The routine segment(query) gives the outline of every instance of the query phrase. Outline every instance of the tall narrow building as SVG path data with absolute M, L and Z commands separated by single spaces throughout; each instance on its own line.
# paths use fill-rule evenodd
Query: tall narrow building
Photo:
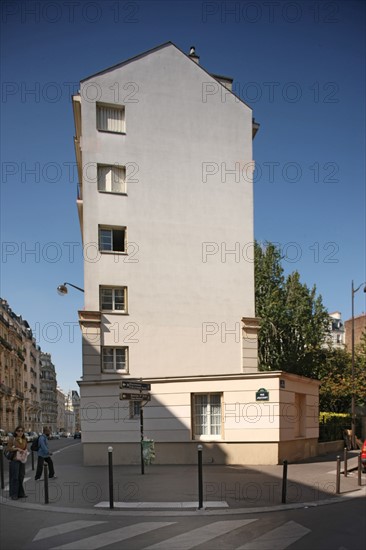
M 80 383 L 82 439 L 86 464 L 105 463 L 107 444 L 113 444 L 116 462 L 134 463 L 139 461 L 139 409 L 144 405 L 144 434 L 155 441 L 156 461 L 161 463 L 192 462 L 196 460 L 197 441 L 207 442 L 215 462 L 248 462 L 246 441 L 264 441 L 259 424 L 238 422 L 235 418 L 237 405 L 252 402 L 262 383 L 257 368 L 257 341 L 258 321 L 255 317 L 253 238 L 253 161 L 252 140 L 258 128 L 252 116 L 252 109 L 232 93 L 232 78 L 209 74 L 200 64 L 193 47 L 188 55 L 169 42 L 82 80 L 79 93 L 73 97 L 75 125 L 75 146 L 80 186 L 77 202 L 84 250 L 85 308 L 79 314 L 83 338 L 83 374 Z M 133 379 L 151 384 L 151 400 L 147 402 L 122 393 L 121 382 Z M 264 430 L 277 449 L 279 434 L 278 422 L 270 425 L 267 414 Z M 278 373 L 268 378 L 279 402 L 279 377 Z M 252 446 L 250 452 L 258 455 L 257 448 Z

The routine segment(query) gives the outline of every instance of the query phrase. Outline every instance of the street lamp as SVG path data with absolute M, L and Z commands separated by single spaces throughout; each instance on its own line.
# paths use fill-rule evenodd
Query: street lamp
M 351 341 L 352 363 L 352 390 L 351 413 L 352 417 L 351 422 L 351 427 L 352 431 L 351 434 L 352 448 L 355 449 L 356 447 L 356 443 L 355 432 L 356 424 L 355 401 L 354 369 L 355 359 L 354 324 L 354 296 L 357 291 L 364 285 L 365 285 L 362 291 L 366 293 L 366 282 L 362 283 L 355 289 L 354 286 L 354 282 L 352 279 L 352 318 Z
M 82 292 L 85 290 L 77 286 L 67 282 L 64 282 L 64 283 L 58 286 L 57 289 L 57 291 L 61 297 L 67 294 L 68 292 L 67 285 L 72 287 Z

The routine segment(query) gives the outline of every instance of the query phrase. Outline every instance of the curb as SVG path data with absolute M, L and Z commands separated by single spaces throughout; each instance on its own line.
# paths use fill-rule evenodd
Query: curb
M 249 508 L 242 508 L 208 509 L 186 511 L 167 509 L 162 509 L 158 511 L 153 511 L 147 508 L 143 509 L 137 505 L 142 503 L 136 503 L 136 507 L 132 510 L 106 510 L 85 508 L 70 508 L 50 505 L 12 501 L 4 497 L 0 497 L 0 505 L 10 506 L 15 508 L 28 509 L 33 511 L 52 512 L 83 515 L 122 516 L 131 516 L 136 517 L 136 512 L 141 512 L 141 516 L 159 517 L 164 516 L 170 516 L 175 517 L 180 516 L 211 516 L 256 514 L 307 508 L 313 508 L 326 505 L 341 503 L 352 499 L 366 497 L 366 486 L 359 488 L 339 496 L 317 501 L 287 504 Z

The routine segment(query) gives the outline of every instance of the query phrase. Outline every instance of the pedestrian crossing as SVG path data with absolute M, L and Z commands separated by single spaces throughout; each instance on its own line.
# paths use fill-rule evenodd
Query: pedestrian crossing
M 220 544 L 219 538 L 236 531 L 238 541 L 246 543 L 229 547 L 233 550 L 284 550 L 311 532 L 309 529 L 294 521 L 289 521 L 277 527 L 264 532 L 262 527 L 259 536 L 254 536 L 255 529 L 250 529 L 246 531 L 246 527 L 255 525 L 258 519 L 236 519 L 212 521 L 202 526 L 189 530 L 185 529 L 176 521 L 148 521 L 136 523 L 115 529 L 110 521 L 90 521 L 78 520 L 40 529 L 33 539 L 34 548 L 46 548 L 41 544 L 47 544 L 47 550 L 96 550 L 113 546 L 118 543 L 125 543 L 123 547 L 132 547 L 144 550 L 190 550 L 199 546 L 207 544 L 207 549 L 216 539 L 216 544 Z M 153 534 L 153 544 L 148 543 L 148 534 Z M 60 544 L 60 536 L 66 543 Z M 177 534 L 172 534 L 172 528 Z M 144 535 L 143 539 L 136 538 Z
M 58 536 L 66 533 L 70 533 L 77 530 L 89 527 L 100 524 L 107 523 L 102 521 L 84 521 L 80 520 L 54 526 L 48 528 L 44 528 L 39 530 L 36 536 L 33 540 L 35 541 L 40 540 L 54 536 Z
M 189 550 L 198 544 L 202 544 L 210 541 L 218 536 L 226 534 L 248 524 L 257 520 L 247 520 L 218 521 L 179 535 L 153 545 L 145 547 L 145 550 L 170 550 L 174 548 L 181 550 Z
M 172 522 L 145 522 L 109 531 L 106 531 L 100 534 L 83 539 L 79 541 L 59 546 L 53 547 L 52 550 L 96 550 L 108 546 L 112 544 L 130 539 L 135 536 L 147 533 L 152 531 L 172 524 Z
M 237 548 L 237 550 L 282 550 L 295 542 L 310 532 L 310 530 L 293 521 L 290 521 L 285 524 L 268 532 L 251 542 Z

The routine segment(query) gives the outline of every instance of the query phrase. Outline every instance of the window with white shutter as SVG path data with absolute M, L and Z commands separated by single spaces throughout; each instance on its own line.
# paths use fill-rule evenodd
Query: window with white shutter
M 125 108 L 121 106 L 102 104 L 97 103 L 97 130 L 102 131 L 116 133 L 125 133 Z
M 126 173 L 125 166 L 119 165 L 118 164 L 112 165 L 100 165 L 98 164 L 97 168 L 98 190 L 102 192 L 119 193 L 126 193 Z

